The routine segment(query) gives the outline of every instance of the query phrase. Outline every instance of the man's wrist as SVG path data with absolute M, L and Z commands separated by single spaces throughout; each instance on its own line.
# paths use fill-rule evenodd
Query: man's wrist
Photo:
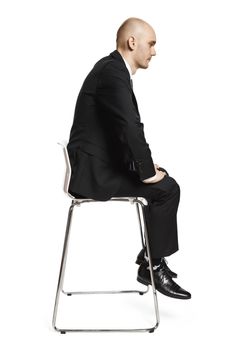
M 142 181 L 145 183 L 149 183 L 153 182 L 156 178 L 156 174 L 152 177 L 148 178 Z

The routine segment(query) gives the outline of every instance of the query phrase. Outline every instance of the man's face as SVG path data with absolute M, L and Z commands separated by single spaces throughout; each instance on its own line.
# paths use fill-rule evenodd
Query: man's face
M 137 38 L 136 43 L 136 48 L 134 51 L 134 61 L 136 68 L 141 68 L 145 69 L 148 68 L 151 58 L 156 55 L 155 47 L 156 41 L 156 36 L 154 30 L 150 27 L 146 27 L 143 31 Z

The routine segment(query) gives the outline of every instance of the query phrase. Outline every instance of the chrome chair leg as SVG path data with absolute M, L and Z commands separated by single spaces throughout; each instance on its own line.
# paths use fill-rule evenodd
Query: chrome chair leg
M 138 218 L 140 231 L 141 237 L 142 246 L 144 249 L 145 245 L 143 234 L 142 224 L 141 220 L 141 216 L 139 206 L 139 205 L 137 202 L 135 203 L 136 205 L 137 214 Z
M 63 287 L 66 264 L 68 249 L 70 234 L 70 230 L 73 213 L 73 210 L 75 206 L 75 201 L 72 201 L 72 203 L 69 209 L 67 223 L 65 236 L 62 256 L 60 269 L 56 294 L 52 324 L 54 329 L 58 331 L 60 330 L 56 328 L 56 322 L 58 307 L 60 295 L 60 293 Z
M 140 207 L 139 203 L 135 202 L 137 214 L 139 224 L 141 240 L 142 244 L 142 247 L 145 248 L 146 246 L 144 239 L 144 234 L 142 220 L 140 211 Z M 149 291 L 149 287 L 147 285 L 147 290 L 140 294 L 145 294 Z M 144 209 L 141 206 L 142 210 Z
M 140 203 L 142 209 L 144 224 L 144 232 L 146 247 L 147 254 L 149 263 L 149 267 L 151 279 L 152 289 L 153 293 L 154 305 L 156 317 L 156 323 L 154 327 L 155 330 L 158 326 L 160 322 L 159 312 L 158 305 L 157 295 L 154 277 L 153 270 L 153 265 L 151 255 L 149 240 L 147 228 L 147 224 L 145 210 L 145 206 L 141 201 Z
M 158 327 L 159 323 L 159 315 L 157 297 L 153 273 L 153 268 L 152 264 L 147 230 L 146 223 L 145 211 L 145 206 L 141 200 L 135 197 L 132 202 L 140 205 L 142 209 L 143 218 L 144 224 L 144 232 L 145 240 L 149 262 L 150 271 L 152 284 L 152 288 L 156 320 L 156 324 L 152 327 L 148 328 L 144 328 L 110 329 L 77 329 L 57 328 L 56 323 L 60 294 L 62 291 L 65 272 L 66 263 L 67 257 L 71 223 L 72 219 L 73 211 L 75 205 L 80 205 L 81 203 L 75 200 L 73 200 L 69 210 L 64 243 L 61 264 L 56 295 L 53 315 L 53 319 L 52 323 L 55 330 L 63 334 L 67 332 L 146 332 L 144 331 L 152 332 Z M 149 285 L 146 291 L 133 290 L 113 291 L 93 291 L 71 292 L 62 292 L 68 295 L 77 294 L 77 295 L 84 294 L 108 294 L 131 293 L 138 293 L 142 295 L 149 290 Z M 141 236 L 144 244 L 143 235 L 141 219 L 140 214 L 139 207 L 137 207 Z M 125 199 L 121 199 L 118 198 L 110 200 L 128 201 Z M 84 202 L 89 202 L 93 200 L 81 201 Z

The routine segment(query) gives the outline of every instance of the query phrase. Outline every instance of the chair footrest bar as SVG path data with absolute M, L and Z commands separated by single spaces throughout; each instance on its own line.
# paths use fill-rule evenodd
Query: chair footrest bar
M 147 293 L 149 289 L 149 287 L 147 287 L 147 289 L 145 291 L 141 290 L 119 290 L 101 291 L 69 291 L 67 292 L 62 290 L 62 293 L 69 296 L 72 295 L 78 295 L 83 294 L 81 295 L 90 294 L 113 294 L 130 293 L 137 293 L 141 295 Z
M 62 334 L 76 332 L 146 332 L 153 333 L 156 328 L 158 327 L 158 323 L 155 323 L 157 324 L 153 327 L 147 328 L 135 328 L 129 329 L 125 328 L 121 329 L 121 328 L 110 329 L 106 328 L 92 329 L 87 329 L 89 328 L 83 329 L 60 329 L 56 327 L 54 329 Z

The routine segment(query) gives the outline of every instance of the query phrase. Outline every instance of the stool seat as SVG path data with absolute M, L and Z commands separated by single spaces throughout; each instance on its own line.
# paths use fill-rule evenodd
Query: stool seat
M 106 201 L 91 199 L 93 198 L 84 198 L 74 197 L 74 201 L 79 203 L 92 202 L 100 202 L 117 201 L 125 201 L 129 202 L 133 204 L 137 199 L 139 200 L 146 205 L 148 204 L 147 200 L 143 197 L 112 197 Z

